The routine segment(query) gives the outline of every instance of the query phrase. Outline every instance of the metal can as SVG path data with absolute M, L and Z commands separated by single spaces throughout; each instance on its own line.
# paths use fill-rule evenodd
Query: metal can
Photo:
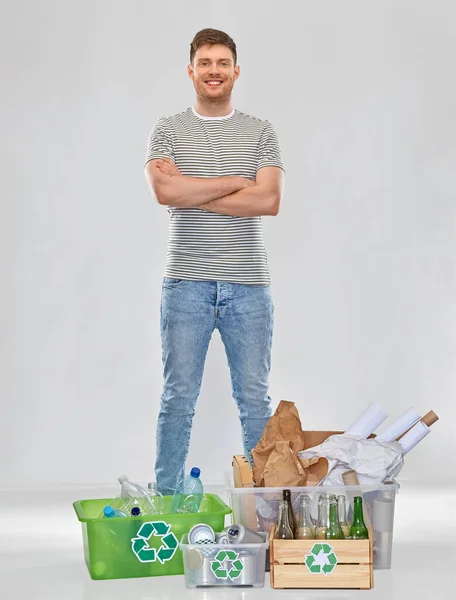
M 195 581 L 197 586 L 211 586 L 217 584 L 217 580 L 215 576 L 211 567 L 211 561 L 213 560 L 213 556 L 204 556 L 203 563 L 201 567 L 195 574 Z
M 248 543 L 263 543 L 265 540 L 264 535 L 256 531 L 247 528 L 240 524 L 233 524 L 228 530 L 227 536 L 229 541 L 231 544 Z
M 188 544 L 212 543 L 216 542 L 215 541 L 215 533 L 213 529 L 207 524 L 202 523 L 196 525 L 189 531 L 188 536 Z
M 228 532 L 231 526 L 228 526 L 223 529 L 220 533 L 216 533 L 216 543 L 219 544 L 228 544 L 230 543 L 228 537 Z
M 248 551 L 242 551 L 238 553 L 239 560 L 242 562 L 243 566 L 240 576 L 233 580 L 233 585 L 252 586 L 254 583 L 254 558 Z

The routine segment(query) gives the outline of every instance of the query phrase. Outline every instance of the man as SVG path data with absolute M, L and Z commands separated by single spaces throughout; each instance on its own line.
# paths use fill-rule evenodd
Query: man
M 170 219 L 168 252 L 162 288 L 161 324 L 164 376 L 164 384 L 157 426 L 157 452 L 155 469 L 158 489 L 164 494 L 172 494 L 178 481 L 183 477 L 196 401 L 199 395 L 207 349 L 214 329 L 218 329 L 225 347 L 231 376 L 233 394 L 239 409 L 245 453 L 251 462 L 250 451 L 255 447 L 272 412 L 268 388 L 273 327 L 273 304 L 270 291 L 270 279 L 263 239 L 261 216 L 277 215 L 284 187 L 284 172 L 277 135 L 270 123 L 240 112 L 231 105 L 232 88 L 240 73 L 235 43 L 225 32 L 205 28 L 197 34 L 191 44 L 188 71 L 196 92 L 195 106 L 173 116 L 158 119 L 150 134 L 145 169 L 147 181 L 158 202 L 168 207 Z

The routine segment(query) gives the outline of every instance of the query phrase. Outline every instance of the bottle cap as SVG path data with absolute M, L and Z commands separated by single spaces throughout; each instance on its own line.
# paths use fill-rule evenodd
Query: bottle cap
M 139 516 L 141 513 L 140 508 L 136 506 L 131 509 L 131 515 L 134 516 Z
M 114 511 L 112 507 L 110 506 L 106 506 L 104 509 L 104 514 L 106 517 L 110 517 L 111 516 L 114 514 Z
M 125 475 L 121 475 L 118 479 L 118 481 L 121 485 L 122 484 L 129 478 Z
M 191 477 L 195 478 L 199 478 L 201 470 L 197 467 L 193 467 L 190 473 Z

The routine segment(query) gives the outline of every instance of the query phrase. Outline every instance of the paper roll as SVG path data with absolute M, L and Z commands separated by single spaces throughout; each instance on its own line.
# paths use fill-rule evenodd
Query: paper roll
M 386 420 L 388 416 L 377 403 L 373 402 L 367 408 L 360 416 L 345 432 L 348 435 L 355 435 L 363 438 L 367 438 Z
M 439 418 L 434 411 L 430 410 L 421 420 L 422 422 L 429 427 L 436 422 Z
M 436 422 L 439 418 L 434 411 L 431 410 L 425 415 L 420 419 L 423 423 L 429 427 Z M 396 441 L 398 441 L 412 428 L 410 427 L 411 428 L 406 430 L 406 431 L 396 438 Z
M 421 421 L 419 421 L 400 439 L 399 443 L 403 450 L 403 455 L 405 455 L 412 449 L 425 437 L 429 434 L 431 430 L 426 424 Z
M 359 483 L 357 475 L 355 471 L 354 470 L 350 470 L 343 473 L 342 476 L 345 486 L 355 486 L 359 485 Z
M 410 408 L 404 413 L 385 430 L 376 436 L 377 441 L 391 442 L 397 439 L 401 434 L 405 432 L 421 418 L 421 416 L 414 408 Z

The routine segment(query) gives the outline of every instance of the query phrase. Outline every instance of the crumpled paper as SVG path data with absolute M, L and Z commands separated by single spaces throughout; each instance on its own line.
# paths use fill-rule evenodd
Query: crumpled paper
M 253 467 L 253 479 L 256 487 L 286 487 L 316 485 L 327 472 L 328 466 L 327 460 L 323 457 L 298 458 L 298 453 L 305 448 L 305 440 L 298 411 L 293 402 L 282 400 L 279 404 L 274 414 L 269 420 L 257 445 L 252 451 Z
M 325 486 L 344 485 L 342 474 L 348 470 L 355 470 L 360 485 L 373 485 L 394 479 L 403 467 L 404 462 L 402 448 L 398 442 L 388 442 L 378 441 L 375 437 L 367 439 L 345 434 L 331 436 L 320 445 L 298 452 L 299 459 L 308 459 L 324 457 L 328 460 L 328 471 L 318 484 Z

